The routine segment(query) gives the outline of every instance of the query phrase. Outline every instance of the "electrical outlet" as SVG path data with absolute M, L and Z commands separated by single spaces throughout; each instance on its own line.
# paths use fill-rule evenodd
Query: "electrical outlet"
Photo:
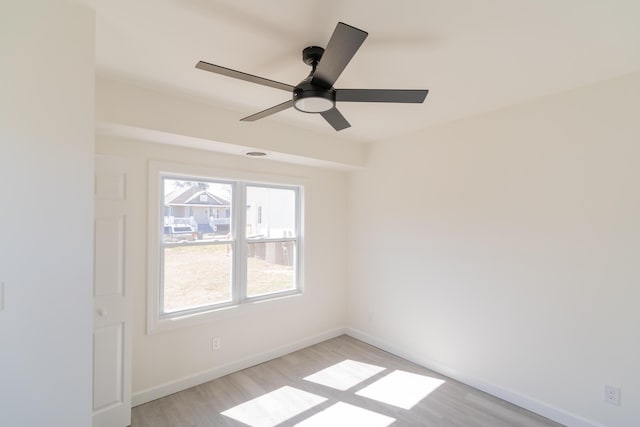
M 620 395 L 621 391 L 619 387 L 609 386 L 611 385 L 605 385 L 604 390 L 604 401 L 610 404 L 618 406 L 620 405 Z
M 216 350 L 220 349 L 221 345 L 221 338 L 219 337 L 213 337 L 212 340 L 212 351 L 216 351 Z

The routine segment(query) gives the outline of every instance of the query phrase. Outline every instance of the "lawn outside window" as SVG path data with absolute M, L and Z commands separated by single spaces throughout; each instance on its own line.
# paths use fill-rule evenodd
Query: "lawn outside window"
M 148 332 L 152 332 L 164 324 L 204 316 L 220 310 L 241 306 L 248 303 L 301 294 L 300 266 L 302 242 L 302 185 L 279 181 L 275 182 L 256 178 L 239 179 L 239 174 L 211 171 L 203 176 L 202 169 L 188 174 L 181 168 L 171 168 L 161 164 L 150 164 L 150 209 Z

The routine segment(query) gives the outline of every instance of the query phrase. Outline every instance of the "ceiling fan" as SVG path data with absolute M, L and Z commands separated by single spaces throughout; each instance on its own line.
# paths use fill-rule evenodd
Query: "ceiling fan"
M 303 61 L 312 67 L 311 73 L 296 86 L 282 83 L 202 61 L 196 63 L 196 68 L 234 78 L 283 90 L 292 93 L 292 99 L 252 115 L 242 118 L 241 121 L 254 121 L 271 115 L 291 107 L 306 113 L 319 113 L 337 132 L 351 126 L 336 107 L 336 102 L 376 102 L 399 103 L 423 103 L 429 90 L 358 89 L 335 89 L 333 85 L 367 37 L 368 33 L 339 21 L 326 48 L 311 46 L 302 50 Z

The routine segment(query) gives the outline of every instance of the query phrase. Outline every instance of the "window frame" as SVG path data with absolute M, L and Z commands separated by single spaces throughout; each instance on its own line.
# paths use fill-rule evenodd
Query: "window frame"
M 148 244 L 147 328 L 148 334 L 209 321 L 232 312 L 247 310 L 249 306 L 282 300 L 304 295 L 304 204 L 305 180 L 300 178 L 206 167 L 191 165 L 149 161 Z M 213 245 L 230 244 L 232 253 L 231 290 L 231 301 L 165 313 L 162 306 L 163 291 L 164 246 L 162 228 L 164 224 L 163 210 L 164 204 L 164 178 L 232 184 L 232 188 L 230 240 L 223 241 L 193 242 L 188 245 Z M 247 190 L 248 186 L 292 190 L 296 191 L 295 216 L 295 237 L 250 239 L 246 236 L 247 212 Z M 294 278 L 295 288 L 278 292 L 251 296 L 247 296 L 247 274 L 248 244 L 261 242 L 270 243 L 283 241 L 294 241 L 296 246 L 294 262 L 295 273 Z M 188 244 L 173 244 L 169 246 L 179 246 Z

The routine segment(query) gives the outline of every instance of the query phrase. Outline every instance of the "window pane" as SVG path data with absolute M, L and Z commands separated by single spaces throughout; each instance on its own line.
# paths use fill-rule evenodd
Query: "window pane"
M 274 188 L 270 188 L 255 186 L 247 186 L 247 221 L 246 228 L 248 238 L 282 238 L 295 237 L 296 229 L 296 191 L 292 189 Z
M 164 195 L 163 212 L 163 242 L 170 242 L 204 240 L 230 240 L 231 220 L 232 184 L 212 181 L 198 181 L 183 179 L 163 178 Z
M 163 312 L 167 313 L 206 305 L 217 304 L 231 301 L 232 258 L 231 249 L 231 244 L 217 244 L 212 245 L 187 245 L 164 248 L 164 291 Z
M 247 273 L 247 296 L 251 297 L 256 296 L 295 289 L 296 285 L 295 280 L 295 263 L 296 241 L 287 241 L 285 242 L 257 242 L 248 244 Z

